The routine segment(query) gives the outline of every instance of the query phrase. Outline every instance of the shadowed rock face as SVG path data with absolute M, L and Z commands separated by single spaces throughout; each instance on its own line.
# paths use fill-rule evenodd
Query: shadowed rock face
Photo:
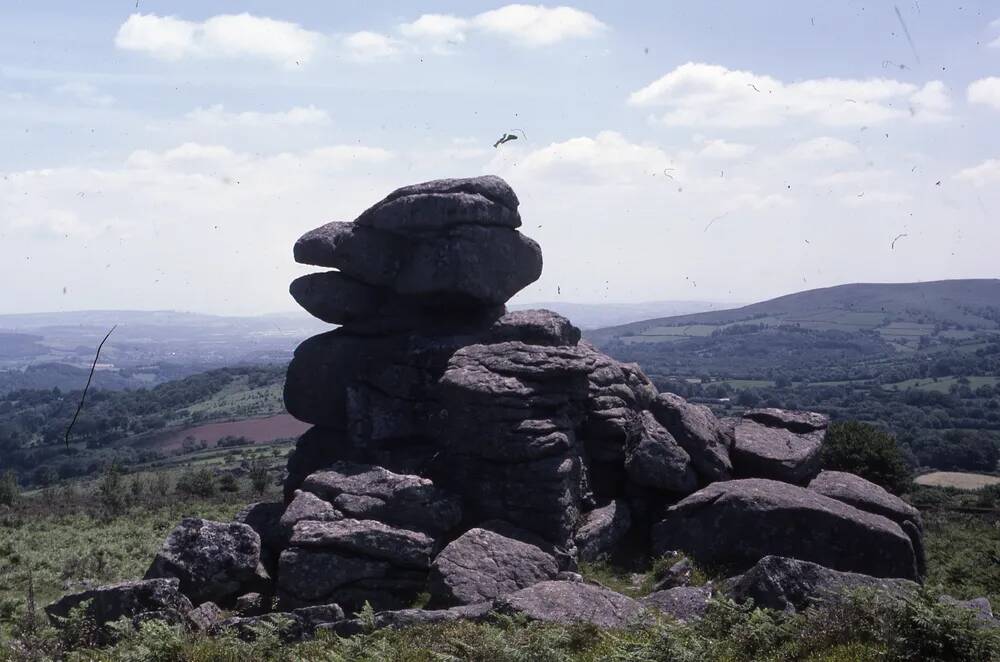
M 881 577 L 918 578 L 917 561 L 910 539 L 896 523 L 883 517 L 862 511 L 804 488 L 771 480 L 747 479 L 715 483 L 678 502 L 652 530 L 654 549 L 659 555 L 670 550 L 683 550 L 703 564 L 729 566 L 737 570 L 746 569 L 765 556 L 778 555 L 814 562 L 836 570 L 855 572 Z

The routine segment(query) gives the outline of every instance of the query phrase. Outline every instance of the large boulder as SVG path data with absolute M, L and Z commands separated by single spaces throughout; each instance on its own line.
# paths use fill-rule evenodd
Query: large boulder
M 692 465 L 703 483 L 729 480 L 732 476 L 732 464 L 730 459 L 729 450 L 732 440 L 728 432 L 707 406 L 690 403 L 673 393 L 660 393 L 651 403 L 650 408 L 659 423 L 667 430 L 690 457 Z
M 639 416 L 640 429 L 638 437 L 632 441 L 626 449 L 625 470 L 630 480 L 638 485 L 658 490 L 687 494 L 698 488 L 698 480 L 691 463 L 691 458 L 668 431 L 658 422 L 651 412 L 643 411 Z
M 701 564 L 726 566 L 738 571 L 748 568 L 765 556 L 775 555 L 810 561 L 838 570 L 862 573 L 874 576 L 913 579 L 918 577 L 917 559 L 910 539 L 895 522 L 875 514 L 865 512 L 807 489 L 776 481 L 760 479 L 746 479 L 714 483 L 685 498 L 670 508 L 652 532 L 653 549 L 658 554 L 681 549 Z
M 750 418 L 745 416 L 735 428 L 731 457 L 735 475 L 747 478 L 765 478 L 799 484 L 805 484 L 820 471 L 821 464 L 821 451 L 826 429 L 819 429 L 802 432 L 799 426 L 786 427 L 780 419 L 774 417 Z
M 367 631 L 368 627 L 376 630 L 388 628 L 395 629 L 461 621 L 478 622 L 485 621 L 492 611 L 492 602 L 470 605 L 464 605 L 443 609 L 420 609 L 414 608 L 376 612 L 373 621 L 364 622 L 359 618 L 350 618 L 319 625 L 317 630 L 332 632 L 340 636 L 351 636 Z
M 599 508 L 593 509 L 584 515 L 576 532 L 574 540 L 581 560 L 592 561 L 611 555 L 628 532 L 631 526 L 630 509 L 624 500 L 617 499 Z
M 301 521 L 295 525 L 290 545 L 307 549 L 328 549 L 350 554 L 385 560 L 395 566 L 425 569 L 429 566 L 435 545 L 434 539 L 423 533 L 389 525 L 376 520 L 341 519 L 334 521 Z
M 491 175 L 471 178 L 434 180 L 399 188 L 361 214 L 356 221 L 358 225 L 377 228 L 412 236 L 443 230 L 459 225 L 471 224 L 517 228 L 522 224 L 517 210 L 519 202 L 515 193 L 503 179 Z
M 911 540 L 916 554 L 919 574 L 924 577 L 926 569 L 922 520 L 918 510 L 898 497 L 873 483 L 853 474 L 836 471 L 823 471 L 808 484 L 808 488 L 826 496 L 848 504 L 859 509 L 886 517 L 898 523 Z
M 789 611 L 801 610 L 817 602 L 837 599 L 845 592 L 860 588 L 871 588 L 897 595 L 911 594 L 918 590 L 918 584 L 905 579 L 879 578 L 857 573 L 837 571 L 815 563 L 778 556 L 766 556 L 742 575 L 727 580 L 722 587 L 724 592 L 740 603 L 750 598 L 759 607 Z
M 824 430 L 829 426 L 830 420 L 826 415 L 815 412 L 804 411 L 786 410 L 775 408 L 759 408 L 747 410 L 742 417 L 772 427 L 780 427 L 798 433 L 805 433 Z
M 416 298 L 431 308 L 470 308 L 502 304 L 520 290 L 537 279 L 542 272 L 542 253 L 537 243 L 509 227 L 470 224 L 456 225 L 438 232 L 403 238 L 383 230 L 354 223 L 333 222 L 309 232 L 296 242 L 295 255 L 297 262 L 334 268 L 357 281 L 393 294 Z M 358 294 L 337 301 L 337 310 L 363 312 Z M 311 295 L 303 298 L 313 307 L 316 301 Z M 378 311 L 368 309 L 372 316 Z
M 237 596 L 253 590 L 268 591 L 270 579 L 261 562 L 261 545 L 259 535 L 250 526 L 237 522 L 218 522 L 196 518 L 185 518 L 168 536 L 145 575 L 145 579 L 178 578 L 181 592 L 195 603 L 211 601 L 221 605 L 231 604 Z
M 643 617 L 644 606 L 635 600 L 606 588 L 582 582 L 560 581 L 545 581 L 500 598 L 495 603 L 495 607 L 499 612 L 520 615 L 530 620 L 562 624 L 589 623 L 602 628 L 624 628 L 639 621 Z
M 489 522 L 479 528 L 472 529 L 447 545 L 434 560 L 430 575 L 430 592 L 433 603 L 450 606 L 481 603 L 555 577 L 560 569 L 549 545 L 536 536 L 502 522 Z

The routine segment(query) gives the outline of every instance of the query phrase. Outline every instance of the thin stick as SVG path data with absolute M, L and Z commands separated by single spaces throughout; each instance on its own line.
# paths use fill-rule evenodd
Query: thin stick
M 66 431 L 65 440 L 68 449 L 69 443 L 70 433 L 84 405 L 86 395 L 89 389 L 101 351 L 105 343 L 118 325 L 114 325 L 101 342 L 98 347 L 86 385 L 81 396 L 80 402 L 72 420 Z

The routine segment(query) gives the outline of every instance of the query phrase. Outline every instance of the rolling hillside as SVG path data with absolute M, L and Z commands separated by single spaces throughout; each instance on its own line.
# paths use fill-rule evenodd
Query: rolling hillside
M 811 330 L 873 331 L 888 342 L 901 348 L 919 343 L 919 337 L 937 335 L 943 338 L 964 338 L 980 333 L 1000 332 L 1000 279 L 970 279 L 898 284 L 851 284 L 805 291 L 738 308 L 653 319 L 591 331 L 585 335 L 600 347 L 618 341 L 626 344 L 670 342 L 692 337 L 703 337 L 736 324 L 752 324 L 770 327 L 792 326 Z

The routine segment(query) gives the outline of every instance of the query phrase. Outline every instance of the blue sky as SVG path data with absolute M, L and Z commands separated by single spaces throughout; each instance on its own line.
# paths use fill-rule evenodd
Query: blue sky
M 299 234 L 328 220 L 349 220 L 398 185 L 439 177 L 496 173 L 508 179 L 522 199 L 523 231 L 541 243 L 547 264 L 542 279 L 519 295 L 518 301 L 753 300 L 842 282 L 994 277 L 1000 233 L 1000 6 L 987 2 L 581 2 L 570 5 L 353 2 L 115 2 L 81 3 L 32 1 L 7 3 L 0 31 L 0 276 L 7 285 L 0 312 L 101 308 L 164 308 L 240 314 L 293 309 L 286 283 L 307 270 L 291 262 L 291 244 Z M 522 137 L 495 150 L 491 143 L 513 129 Z

